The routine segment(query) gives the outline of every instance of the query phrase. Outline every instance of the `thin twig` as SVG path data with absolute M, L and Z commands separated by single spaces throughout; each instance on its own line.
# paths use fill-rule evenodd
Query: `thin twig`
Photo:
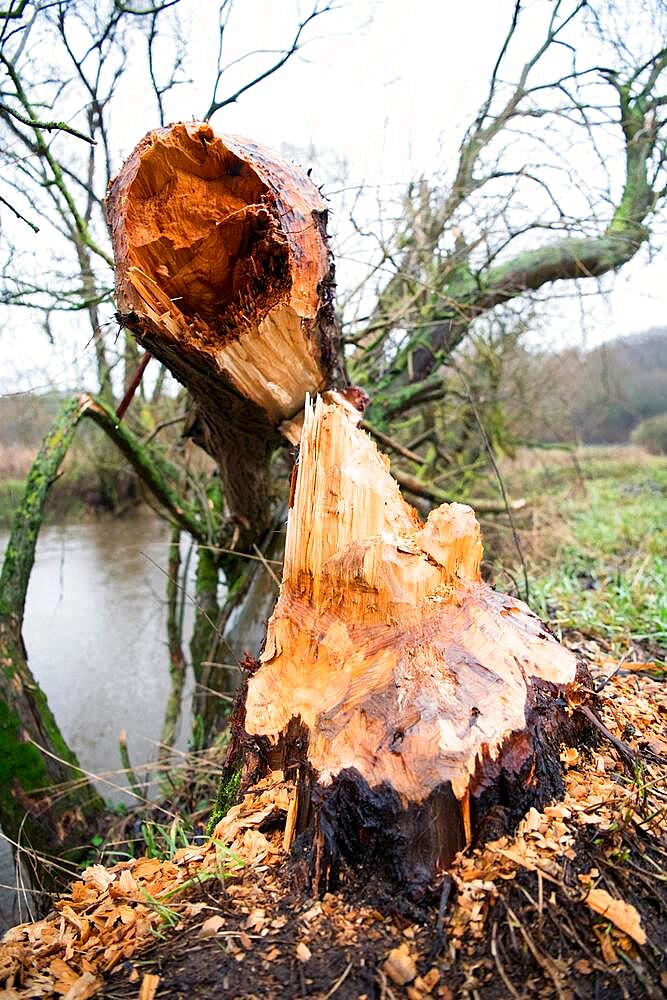
M 512 514 L 512 508 L 505 487 L 504 482 L 494 455 L 484 426 L 481 419 L 467 381 L 460 369 L 455 368 L 463 385 L 482 437 L 483 443 L 496 477 L 510 522 L 514 543 L 521 563 L 524 585 L 524 599 L 528 603 L 530 599 L 530 594 L 527 567 Z
M 257 544 L 253 543 L 253 548 L 258 558 L 277 587 L 280 588 L 280 581 L 275 573 L 271 568 L 268 561 L 263 554 Z
M 325 1000 L 329 1000 L 329 998 L 333 996 L 342 984 L 349 974 L 353 966 L 353 962 L 349 962 L 343 973 L 339 977 L 325 996 Z
M 362 421 L 359 426 L 369 433 L 386 447 L 414 463 L 420 466 L 424 464 L 426 459 L 387 435 L 366 421 Z
M 609 731 L 607 728 L 589 707 L 585 705 L 578 705 L 577 709 L 618 751 L 626 766 L 632 772 L 637 761 L 637 754 L 626 744 Z
M 119 421 L 122 420 L 124 415 L 131 403 L 137 389 L 140 384 L 147 366 L 153 356 L 147 350 L 143 356 L 139 365 L 126 392 L 117 409 L 116 414 Z

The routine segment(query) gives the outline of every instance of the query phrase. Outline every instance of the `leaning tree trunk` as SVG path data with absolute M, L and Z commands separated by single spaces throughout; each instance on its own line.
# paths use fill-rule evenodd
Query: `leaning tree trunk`
M 267 527 L 271 508 L 267 464 L 280 433 L 301 446 L 291 483 L 286 549 L 279 600 L 232 726 L 228 780 L 220 799 L 273 771 L 293 787 L 285 843 L 300 833 L 311 846 L 312 875 L 319 888 L 331 883 L 341 856 L 377 862 L 405 882 L 424 884 L 487 824 L 513 823 L 532 805 L 561 790 L 560 743 L 573 738 L 577 722 L 567 703 L 577 686 L 577 664 L 521 602 L 493 591 L 480 579 L 481 543 L 478 525 L 469 506 L 443 504 L 424 523 L 402 498 L 385 459 L 358 425 L 366 394 L 345 386 L 337 351 L 331 299 L 332 279 L 322 200 L 310 181 L 269 152 L 236 137 L 216 137 L 208 125 L 190 124 L 160 130 L 143 139 L 111 187 L 108 210 L 117 262 L 117 292 L 122 318 L 191 391 L 198 406 L 197 438 L 217 460 L 238 546 L 249 546 Z
M 47 888 L 57 881 L 57 872 L 46 855 L 53 854 L 63 857 L 87 846 L 96 817 L 103 811 L 105 805 L 80 769 L 75 755 L 68 747 L 49 708 L 46 697 L 30 670 L 22 634 L 26 597 L 47 498 L 81 419 L 91 419 L 120 451 L 175 524 L 202 544 L 207 542 L 206 527 L 176 492 L 177 472 L 164 461 L 155 459 L 104 402 L 82 394 L 65 403 L 45 438 L 28 477 L 23 497 L 15 514 L 0 573 L 0 825 L 6 837 L 23 850 L 22 859 L 31 861 L 38 883 Z
M 64 405 L 43 443 L 29 474 L 23 499 L 15 516 L 0 575 L 0 826 L 13 845 L 17 861 L 28 864 L 35 884 L 50 890 L 59 881 L 57 867 L 50 864 L 48 855 L 56 851 L 61 857 L 89 840 L 89 829 L 95 817 L 103 808 L 103 802 L 81 772 L 76 757 L 68 747 L 51 712 L 46 698 L 29 669 L 22 631 L 27 591 L 46 499 L 85 409 L 79 399 L 72 399 Z

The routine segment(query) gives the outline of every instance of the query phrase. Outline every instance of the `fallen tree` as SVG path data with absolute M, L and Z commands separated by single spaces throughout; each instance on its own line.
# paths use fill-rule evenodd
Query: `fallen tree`
M 286 840 L 303 833 L 312 849 L 312 877 L 320 889 L 333 882 L 341 855 L 378 862 L 405 883 L 424 884 L 487 824 L 495 830 L 517 822 L 529 806 L 561 792 L 560 744 L 581 737 L 582 719 L 568 705 L 578 688 L 576 663 L 520 601 L 495 593 L 480 578 L 480 531 L 469 506 L 444 504 L 431 513 L 425 525 L 402 498 L 385 460 L 358 425 L 367 395 L 347 384 L 337 347 L 324 204 L 311 181 L 267 150 L 237 137 L 217 137 L 206 123 L 158 129 L 139 144 L 110 188 L 107 208 L 117 265 L 119 317 L 194 395 L 196 440 L 217 460 L 237 546 L 248 546 L 269 523 L 268 458 L 282 436 L 301 445 L 292 480 L 285 561 L 279 602 L 269 624 L 264 649 L 237 712 L 219 811 L 269 772 L 280 772 L 293 789 Z

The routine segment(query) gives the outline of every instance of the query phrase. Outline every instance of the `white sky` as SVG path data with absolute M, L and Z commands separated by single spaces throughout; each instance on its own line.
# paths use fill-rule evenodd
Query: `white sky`
M 486 92 L 489 75 L 510 20 L 513 0 L 362 0 L 349 0 L 336 11 L 321 17 L 310 27 L 308 45 L 279 72 L 213 118 L 215 130 L 241 133 L 272 146 L 316 151 L 304 166 L 312 166 L 318 179 L 318 157 L 329 164 L 335 156 L 347 160 L 347 184 L 377 185 L 381 199 L 397 193 L 408 180 L 452 166 L 464 126 Z M 580 305 L 561 301 L 545 312 L 540 335 L 554 343 L 590 343 L 667 323 L 667 291 L 662 260 L 648 263 L 644 254 L 620 273 L 607 300 L 585 300 L 586 329 L 582 327 Z M 59 344 L 54 356 L 41 331 L 30 328 L 25 312 L 13 311 L 10 327 L 0 328 L 0 392 L 26 388 L 48 377 L 59 384 L 86 383 L 90 350 L 85 324 L 78 327 L 71 316 L 59 324 Z M 195 58 L 186 68 L 193 82 L 176 90 L 169 104 L 169 120 L 199 117 L 209 104 L 217 31 L 217 3 L 185 0 L 183 24 Z M 287 0 L 238 0 L 228 29 L 227 62 L 252 49 L 283 45 L 293 32 L 295 5 Z M 128 75 L 122 108 L 119 104 L 113 123 L 118 146 L 118 165 L 144 133 L 158 124 L 153 103 Z M 537 22 L 545 3 L 529 0 L 518 48 L 535 43 Z M 358 267 L 342 258 L 338 262 L 339 283 L 344 286 L 356 281 Z M 145 62 L 145 48 L 140 38 L 130 56 L 131 64 Z M 332 196 L 332 231 L 344 223 L 336 214 L 340 199 Z M 239 80 L 247 80 L 252 63 L 241 64 Z M 63 135 L 55 141 L 60 145 L 76 141 Z M 228 92 L 235 79 L 232 74 L 221 92 Z

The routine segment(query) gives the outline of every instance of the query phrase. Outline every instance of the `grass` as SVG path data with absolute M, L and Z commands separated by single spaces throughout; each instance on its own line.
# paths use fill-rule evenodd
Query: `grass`
M 574 630 L 604 641 L 616 656 L 637 654 L 641 645 L 647 658 L 664 658 L 667 647 L 667 459 L 649 456 L 637 448 L 620 448 L 581 449 L 575 462 L 561 455 L 544 459 L 540 468 L 528 468 L 524 459 L 506 471 L 514 496 L 521 490 L 529 501 L 531 510 L 520 531 L 529 572 L 531 606 L 558 631 Z
M 145 853 L 147 857 L 171 861 L 179 848 L 190 846 L 190 839 L 184 825 L 182 817 L 175 817 L 168 826 L 151 820 L 141 823 L 141 833 L 145 846 Z
M 63 477 L 54 484 L 48 500 L 44 524 L 58 524 L 66 520 L 80 520 L 91 510 L 86 499 L 88 495 L 94 497 L 99 490 L 98 482 L 91 474 L 86 473 L 77 476 Z M 25 487 L 25 479 L 5 479 L 0 477 L 0 529 L 7 530 L 11 528 L 15 512 L 22 498 Z

